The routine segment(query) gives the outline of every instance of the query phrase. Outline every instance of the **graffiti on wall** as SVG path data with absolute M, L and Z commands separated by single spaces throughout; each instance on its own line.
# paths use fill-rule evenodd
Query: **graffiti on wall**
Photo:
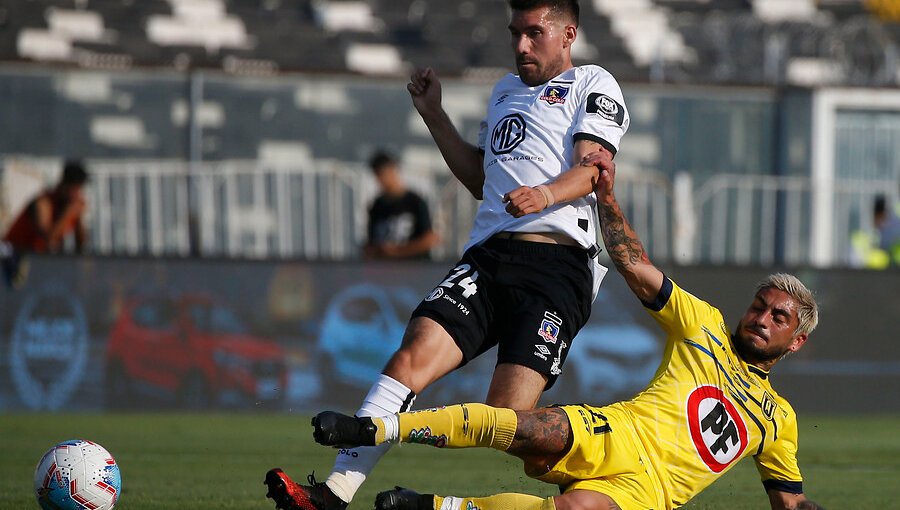
M 328 405 L 353 411 L 400 341 L 412 310 L 442 279 L 447 267 L 438 263 L 331 263 L 206 261 L 185 259 L 111 259 L 35 257 L 31 277 L 24 289 L 0 291 L 0 410 L 192 409 L 225 408 L 309 411 Z M 802 409 L 900 411 L 900 398 L 861 398 L 860 388 L 895 387 L 900 380 L 900 351 L 886 315 L 883 307 L 900 307 L 885 274 L 872 276 L 864 272 L 807 272 L 801 276 L 819 292 L 821 323 L 804 349 L 775 369 L 774 384 Z M 643 388 L 655 372 L 662 355 L 664 336 L 621 280 L 612 275 L 605 280 L 589 321 L 573 342 L 561 376 L 540 403 L 586 402 L 602 404 L 628 397 Z M 738 268 L 680 268 L 672 271 L 681 285 L 721 308 L 726 317 L 736 317 L 748 305 L 754 283 L 766 273 Z M 418 398 L 421 405 L 484 400 L 497 356 L 491 351 L 434 384 Z M 850 348 L 845 339 L 859 332 L 868 344 L 868 349 Z M 536 331 L 535 348 L 538 353 L 543 343 Z M 840 318 L 854 315 L 853 327 Z

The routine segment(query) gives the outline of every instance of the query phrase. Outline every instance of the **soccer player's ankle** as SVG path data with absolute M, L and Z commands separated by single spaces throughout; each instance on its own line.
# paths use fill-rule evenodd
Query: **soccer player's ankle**
M 344 499 L 340 496 L 325 483 L 326 492 L 325 497 L 331 503 L 335 505 L 340 505 L 344 506 L 349 504 L 349 501 Z
M 418 510 L 435 510 L 439 508 L 438 500 L 439 496 L 432 494 L 420 494 L 418 500 Z
M 440 496 L 433 494 L 418 494 L 417 501 L 416 510 L 440 510 L 440 505 L 444 498 Z
M 386 442 L 397 442 L 399 438 L 399 422 L 397 414 L 393 414 L 388 416 L 370 418 L 376 427 L 375 438 L 375 445 L 379 445 Z

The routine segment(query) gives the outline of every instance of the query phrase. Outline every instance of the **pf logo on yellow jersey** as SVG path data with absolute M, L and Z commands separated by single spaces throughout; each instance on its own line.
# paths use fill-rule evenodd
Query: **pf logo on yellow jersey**
M 708 468 L 715 473 L 720 473 L 741 456 L 748 444 L 748 436 L 747 427 L 742 417 L 733 404 L 718 387 L 707 385 L 699 387 L 692 391 L 687 400 L 687 409 L 688 421 L 691 437 L 699 455 Z

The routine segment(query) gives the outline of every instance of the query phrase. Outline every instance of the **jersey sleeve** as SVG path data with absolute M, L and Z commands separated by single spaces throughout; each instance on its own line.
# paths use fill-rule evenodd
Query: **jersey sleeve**
M 775 440 L 759 454 L 753 457 L 766 490 L 776 490 L 796 494 L 802 493 L 802 477 L 800 473 L 797 460 L 798 440 L 798 430 L 796 416 L 788 404 L 782 400 L 779 404 L 780 409 L 788 415 L 782 423 L 783 426 Z
M 479 128 L 479 132 L 477 141 L 476 146 L 480 152 L 485 153 L 486 141 L 487 137 L 488 123 L 486 119 L 480 122 Z
M 620 140 L 627 130 L 630 123 L 630 119 L 620 87 L 614 77 L 604 69 L 597 67 L 592 67 L 584 81 L 579 88 L 578 107 L 574 124 L 573 137 L 575 141 L 582 140 L 589 140 L 599 143 L 615 155 L 618 151 Z
M 717 308 L 685 291 L 665 275 L 659 292 L 654 301 L 642 303 L 650 314 L 663 329 L 670 335 L 677 332 L 686 332 L 696 330 L 696 325 L 709 322 L 710 318 L 714 319 L 714 323 L 722 322 L 721 314 Z

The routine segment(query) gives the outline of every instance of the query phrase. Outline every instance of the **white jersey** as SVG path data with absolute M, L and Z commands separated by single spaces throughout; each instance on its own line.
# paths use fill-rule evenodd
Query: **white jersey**
M 573 166 L 574 143 L 581 139 L 596 141 L 615 154 L 630 121 L 619 85 L 611 74 L 599 66 L 587 65 L 571 68 L 541 86 L 529 87 L 514 73 L 504 77 L 494 87 L 477 146 L 484 151 L 484 173 L 483 200 L 478 210 L 466 249 L 479 244 L 499 231 L 532 232 L 552 232 L 566 234 L 587 249 L 597 242 L 596 200 L 593 194 L 568 202 L 556 204 L 538 213 L 516 218 L 506 212 L 502 196 L 522 185 L 531 187 L 550 182 Z

